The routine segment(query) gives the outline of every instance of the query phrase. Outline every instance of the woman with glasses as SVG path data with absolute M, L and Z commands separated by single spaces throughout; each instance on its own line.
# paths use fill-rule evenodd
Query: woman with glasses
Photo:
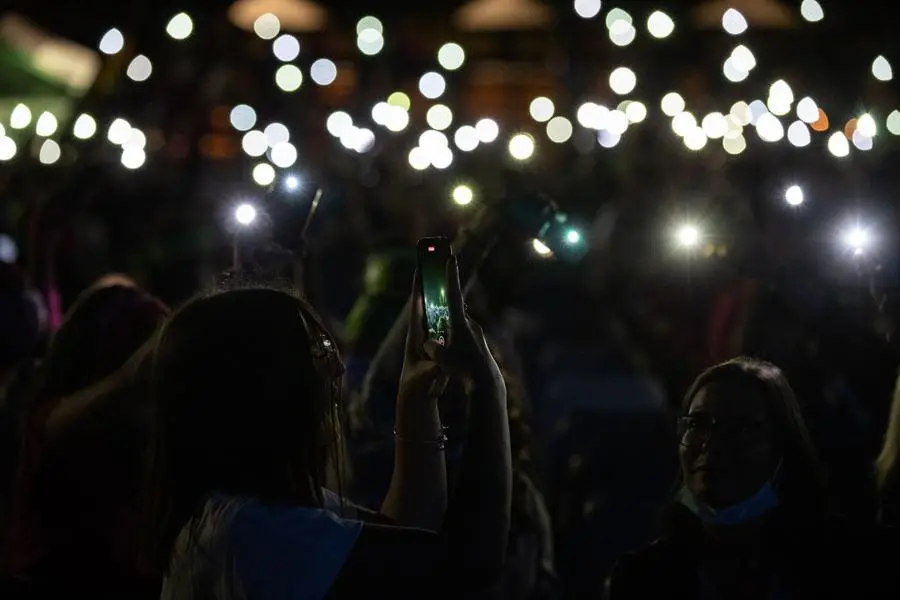
M 678 429 L 681 481 L 667 515 L 665 534 L 650 546 L 621 559 L 606 584 L 609 599 L 652 598 L 756 600 L 807 598 L 882 597 L 886 590 L 874 576 L 884 572 L 874 565 L 874 537 L 841 525 L 829 512 L 823 474 L 796 398 L 783 373 L 773 364 L 747 358 L 737 358 L 710 368 L 698 377 L 684 398 Z

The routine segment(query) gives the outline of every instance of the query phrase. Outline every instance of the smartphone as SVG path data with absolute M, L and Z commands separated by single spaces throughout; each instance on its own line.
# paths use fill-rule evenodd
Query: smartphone
M 452 249 L 449 239 L 442 237 L 433 237 L 420 239 L 417 246 L 417 259 L 423 296 L 425 325 L 429 338 L 442 345 L 446 345 L 450 338 L 451 327 L 449 305 L 447 297 L 449 290 L 449 283 L 447 277 L 447 264 L 452 255 Z

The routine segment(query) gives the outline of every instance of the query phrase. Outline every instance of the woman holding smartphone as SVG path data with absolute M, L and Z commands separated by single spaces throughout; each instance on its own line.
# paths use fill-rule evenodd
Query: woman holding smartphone
M 322 484 L 329 464 L 334 464 L 341 434 L 339 402 L 341 367 L 334 340 L 308 305 L 292 295 L 268 289 L 235 290 L 193 300 L 173 315 L 163 328 L 154 357 L 153 386 L 158 405 L 153 467 L 152 558 L 164 576 L 162 599 L 218 598 L 225 599 L 384 597 L 433 597 L 492 584 L 502 567 L 510 518 L 510 458 L 505 387 L 479 327 L 466 317 L 455 259 L 447 267 L 447 294 L 452 325 L 450 342 L 445 348 L 426 338 L 420 282 L 416 277 L 398 405 L 396 469 L 383 511 L 425 524 L 442 522 L 435 531 L 345 520 L 323 509 Z M 443 434 L 436 416 L 435 379 L 449 375 L 465 377 L 473 393 L 461 477 L 442 516 L 440 469 L 425 486 L 431 499 L 421 499 L 414 476 L 442 460 Z

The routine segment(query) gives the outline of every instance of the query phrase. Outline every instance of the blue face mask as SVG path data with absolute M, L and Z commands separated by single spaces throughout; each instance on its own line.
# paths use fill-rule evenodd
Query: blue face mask
M 772 476 L 755 494 L 740 502 L 726 507 L 716 509 L 701 502 L 696 497 L 686 486 L 682 487 L 677 496 L 679 502 L 704 522 L 713 525 L 737 525 L 747 523 L 758 519 L 767 514 L 779 505 L 780 501 L 773 482 L 776 477 Z

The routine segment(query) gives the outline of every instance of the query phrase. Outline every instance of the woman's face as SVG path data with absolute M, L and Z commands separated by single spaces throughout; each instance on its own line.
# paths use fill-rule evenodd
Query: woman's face
M 714 508 L 729 506 L 751 497 L 772 477 L 778 464 L 781 453 L 775 438 L 775 431 L 761 391 L 745 384 L 733 383 L 711 383 L 698 391 L 691 403 L 687 414 L 679 422 L 680 460 L 685 485 L 702 502 Z

